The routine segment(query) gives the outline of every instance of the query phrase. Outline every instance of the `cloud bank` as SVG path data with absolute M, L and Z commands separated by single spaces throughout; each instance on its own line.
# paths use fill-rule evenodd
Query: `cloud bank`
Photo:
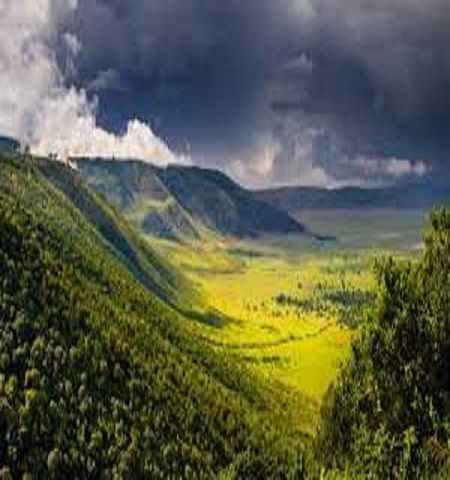
M 186 162 L 188 158 L 174 154 L 164 141 L 157 137 L 148 125 L 136 119 L 129 120 L 122 135 L 114 135 L 99 126 L 96 119 L 97 105 L 95 100 L 89 99 L 85 90 L 68 85 L 70 78 L 76 74 L 77 58 L 84 48 L 75 32 L 71 31 L 69 26 L 79 7 L 77 0 L 0 0 L 0 134 L 11 136 L 28 145 L 34 153 L 41 155 L 56 154 L 62 158 L 69 156 L 130 158 L 146 160 L 156 164 L 181 163 Z M 56 45 L 64 61 L 63 65 L 57 61 Z

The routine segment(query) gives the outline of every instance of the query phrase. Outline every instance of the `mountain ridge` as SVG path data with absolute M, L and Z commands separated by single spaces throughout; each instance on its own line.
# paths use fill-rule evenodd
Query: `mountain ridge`
M 239 237 L 256 237 L 267 234 L 306 233 L 306 229 L 288 214 L 256 198 L 251 191 L 244 189 L 220 171 L 193 166 L 174 166 L 160 167 L 137 161 L 117 161 L 105 159 L 75 159 L 77 169 L 90 185 L 99 191 L 142 231 L 171 239 L 183 240 L 188 239 L 198 239 L 205 233 Z
M 289 186 L 255 191 L 256 197 L 286 212 L 293 213 L 303 209 L 355 209 L 386 208 L 411 209 L 430 209 L 434 206 L 450 202 L 450 186 L 443 184 L 430 185 L 426 182 L 416 182 L 376 188 L 350 187 L 344 187 L 336 189 L 328 189 L 315 187 Z

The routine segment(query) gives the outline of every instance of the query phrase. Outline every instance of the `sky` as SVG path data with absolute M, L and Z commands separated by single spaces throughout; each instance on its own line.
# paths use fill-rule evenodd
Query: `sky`
M 156 164 L 183 163 L 222 169 L 246 186 L 301 185 L 327 186 L 354 185 L 367 186 L 409 181 L 447 181 L 449 176 L 450 132 L 450 9 L 446 0 L 231 0 L 0 0 L 0 134 L 15 136 L 39 154 L 110 156 L 120 159 L 139 158 Z

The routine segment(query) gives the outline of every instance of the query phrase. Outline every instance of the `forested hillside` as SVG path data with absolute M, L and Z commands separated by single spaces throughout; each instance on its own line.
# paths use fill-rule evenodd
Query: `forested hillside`
M 72 203 L 89 224 L 93 226 L 102 239 L 126 266 L 140 282 L 165 301 L 173 305 L 186 308 L 188 302 L 196 300 L 196 294 L 182 274 L 174 269 L 170 264 L 150 247 L 107 202 L 86 185 L 82 178 L 78 173 L 59 162 L 44 159 L 34 162 L 35 168 Z
M 37 478 L 111 478 L 208 478 L 219 475 L 229 478 L 284 478 L 291 474 L 301 475 L 303 467 L 302 455 L 296 455 L 295 438 L 280 401 L 266 393 L 257 380 L 237 365 L 224 360 L 203 345 L 191 326 L 155 295 L 121 249 L 110 248 L 115 237 L 109 229 L 95 228 L 83 202 L 73 202 L 59 180 L 52 184 L 40 173 L 39 160 L 1 158 L 0 163 L 0 445 L 0 477 L 19 478 L 31 474 Z

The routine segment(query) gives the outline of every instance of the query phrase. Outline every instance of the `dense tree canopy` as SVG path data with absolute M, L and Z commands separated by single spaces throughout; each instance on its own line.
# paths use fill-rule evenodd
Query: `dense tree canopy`
M 294 438 L 280 406 L 260 388 L 258 381 L 204 346 L 183 318 L 153 295 L 129 264 L 71 201 L 40 174 L 34 166 L 3 159 L 0 166 L 0 478 L 20 478 L 28 473 L 38 478 L 92 478 L 97 476 L 124 478 L 209 478 L 217 475 L 251 478 L 266 477 L 285 478 L 291 474 L 302 475 L 304 457 L 292 454 Z
M 323 412 L 324 422 L 318 444 L 318 456 L 325 460 L 328 466 L 383 478 L 414 478 L 436 474 L 448 479 L 448 468 L 450 433 L 450 213 L 447 209 L 432 213 L 429 228 L 424 237 L 424 251 L 420 260 L 397 264 L 389 259 L 377 265 L 380 292 L 377 307 L 358 341 L 353 346 L 352 358 L 329 395 Z

